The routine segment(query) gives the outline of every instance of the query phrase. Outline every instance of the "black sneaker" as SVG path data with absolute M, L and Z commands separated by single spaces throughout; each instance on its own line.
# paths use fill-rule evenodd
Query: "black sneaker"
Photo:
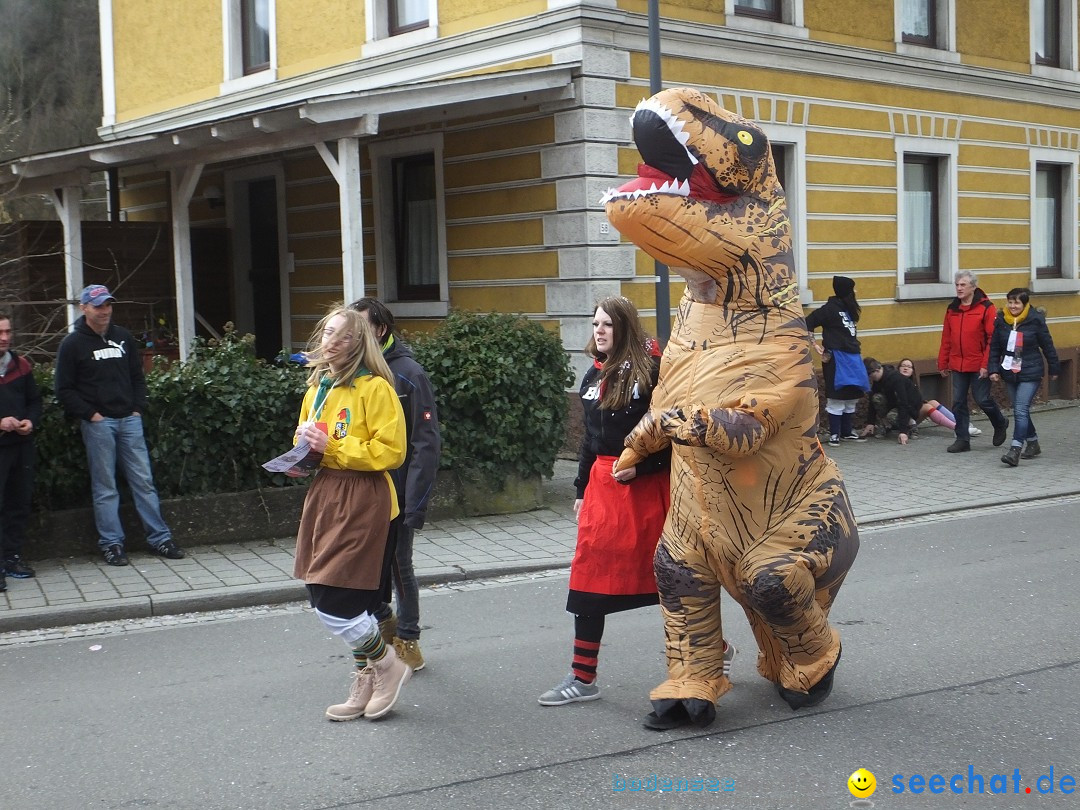
M 169 559 L 181 559 L 185 557 L 185 552 L 175 545 L 174 541 L 170 540 L 153 549 L 154 553 L 162 557 Z
M 130 563 L 122 546 L 118 544 L 114 544 L 107 547 L 103 552 L 103 558 L 108 565 L 115 566 L 126 566 Z
M 970 451 L 970 442 L 957 439 L 947 449 L 947 453 L 957 453 Z
M 31 578 L 35 576 L 34 570 L 23 562 L 20 557 L 16 556 L 11 558 L 6 559 L 3 566 L 6 576 L 18 579 L 22 579 Z

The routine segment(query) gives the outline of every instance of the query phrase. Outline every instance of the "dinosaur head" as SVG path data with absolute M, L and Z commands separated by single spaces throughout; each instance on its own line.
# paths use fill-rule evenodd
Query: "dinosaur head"
M 758 276 L 769 275 L 761 262 L 773 257 L 786 256 L 784 263 L 790 271 L 790 239 L 784 194 L 777 177 L 768 139 L 758 126 L 726 110 L 702 92 L 686 88 L 672 88 L 639 103 L 631 119 L 635 142 L 643 159 L 636 179 L 606 193 L 601 201 L 616 228 L 654 258 L 693 281 L 708 278 L 720 283 L 735 270 L 745 270 L 747 261 L 758 261 Z

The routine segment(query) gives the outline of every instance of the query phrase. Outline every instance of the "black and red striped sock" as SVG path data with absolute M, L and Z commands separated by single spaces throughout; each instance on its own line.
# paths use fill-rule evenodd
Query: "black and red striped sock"
M 592 683 L 596 678 L 599 650 L 605 623 L 605 616 L 575 616 L 575 634 L 572 664 L 572 670 L 576 679 L 585 683 Z

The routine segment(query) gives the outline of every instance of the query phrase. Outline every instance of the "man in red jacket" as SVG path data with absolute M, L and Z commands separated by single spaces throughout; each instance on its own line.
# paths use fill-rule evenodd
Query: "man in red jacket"
M 996 309 L 982 290 L 977 287 L 977 276 L 970 271 L 963 270 L 956 273 L 954 278 L 957 297 L 947 307 L 939 350 L 938 367 L 943 377 L 952 375 L 953 411 L 956 423 L 955 432 L 956 439 L 946 450 L 950 453 L 970 451 L 968 392 L 988 417 L 994 428 L 993 443 L 995 447 L 1003 444 L 1007 436 L 1008 420 L 990 397 L 990 381 L 987 370 L 990 341 L 993 332 Z

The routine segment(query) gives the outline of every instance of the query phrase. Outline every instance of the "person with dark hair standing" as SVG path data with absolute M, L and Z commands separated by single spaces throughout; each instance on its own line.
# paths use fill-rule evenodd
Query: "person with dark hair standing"
M 990 344 L 988 367 L 991 380 L 1004 382 L 1013 406 L 1014 431 L 1010 448 L 1000 460 L 1008 466 L 1017 467 L 1020 459 L 1032 459 L 1041 454 L 1037 433 L 1030 416 L 1030 405 L 1041 384 L 1047 365 L 1051 381 L 1060 374 L 1060 362 L 1043 313 L 1029 305 L 1030 293 L 1027 288 L 1014 288 L 1008 292 L 1006 308 L 997 315 Z
M 103 285 L 88 285 L 79 295 L 82 315 L 60 345 L 56 359 L 54 385 L 56 395 L 68 416 L 78 419 L 87 454 L 99 548 L 107 565 L 127 566 L 124 531 L 119 517 L 120 497 L 116 477 L 118 465 L 126 480 L 153 553 L 169 559 L 181 559 L 186 555 L 175 543 L 161 513 L 159 496 L 154 483 L 143 428 L 143 417 L 149 402 L 139 346 L 130 332 L 112 322 L 114 295 Z
M 367 320 L 354 310 L 341 305 L 331 308 L 312 333 L 307 352 L 308 388 L 302 404 L 294 439 L 306 442 L 318 460 L 318 471 L 305 497 L 297 538 L 293 576 L 305 581 L 311 606 L 326 629 L 349 645 L 354 663 L 353 680 L 346 701 L 327 707 L 325 717 L 332 721 L 349 721 L 363 716 L 373 721 L 391 712 L 413 671 L 382 638 L 374 614 L 379 604 L 387 527 L 400 510 L 389 471 L 400 466 L 406 457 L 405 418 L 392 385 L 393 377 Z M 296 478 L 309 474 L 294 467 L 285 473 Z
M 659 346 L 645 334 L 633 304 L 625 297 L 608 297 L 597 302 L 592 323 L 592 335 L 584 351 L 593 360 L 580 385 L 585 431 L 580 450 L 574 510 L 578 523 L 577 543 L 571 569 L 566 610 L 575 615 L 572 671 L 558 684 L 537 699 L 541 706 L 558 706 L 600 698 L 596 677 L 600 648 L 607 614 L 659 603 L 652 561 L 670 503 L 670 448 L 650 456 L 633 467 L 615 474 L 612 467 L 623 449 L 623 439 L 647 411 L 659 371 Z
M 946 449 L 949 454 L 970 451 L 970 412 L 968 402 L 969 391 L 994 428 L 993 444 L 996 448 L 1005 442 L 1009 423 L 990 395 L 989 362 L 990 338 L 993 334 L 996 309 L 984 292 L 977 285 L 977 276 L 969 270 L 957 271 L 954 277 L 956 296 L 946 309 L 938 358 L 938 369 L 943 377 L 952 375 L 953 411 L 956 420 L 955 441 Z
M 441 441 L 434 391 L 426 371 L 416 360 L 411 350 L 396 333 L 394 316 L 389 308 L 377 298 L 364 297 L 351 304 L 350 308 L 361 313 L 371 325 L 386 361 L 394 377 L 394 385 L 405 416 L 408 449 L 405 463 L 390 473 L 402 511 L 390 524 L 382 585 L 382 601 L 375 613 L 384 641 L 393 644 L 400 658 L 417 672 L 427 665 L 420 649 L 419 589 L 413 565 L 414 533 L 423 527 L 439 464 Z M 397 612 L 395 617 L 391 607 L 391 593 L 396 594 Z
M 13 334 L 12 321 L 8 314 L 0 312 L 0 528 L 3 557 L 0 561 L 0 591 L 6 590 L 5 575 L 17 579 L 32 578 L 36 572 L 20 558 L 26 537 L 26 525 L 30 515 L 34 481 L 35 451 L 33 433 L 42 416 L 42 399 L 29 361 L 11 349 Z
M 837 275 L 832 280 L 834 295 L 829 297 L 825 304 L 806 317 L 807 328 L 812 333 L 818 328 L 822 328 L 822 344 L 814 343 L 814 347 L 822 357 L 822 368 L 826 389 L 826 409 L 829 421 L 829 446 L 838 446 L 841 439 L 862 442 L 866 440 L 854 430 L 853 421 L 857 403 L 870 388 L 861 356 L 861 347 L 857 337 L 857 323 L 861 315 L 861 308 L 855 296 L 855 282 L 850 278 Z

